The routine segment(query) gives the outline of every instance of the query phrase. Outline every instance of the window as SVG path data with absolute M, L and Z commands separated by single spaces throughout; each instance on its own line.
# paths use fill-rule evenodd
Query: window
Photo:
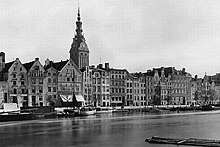
M 22 94 L 25 94 L 25 89 L 21 89 Z
M 39 101 L 42 101 L 43 99 L 43 97 L 41 95 L 39 98 Z
M 67 78 L 68 83 L 70 80 L 70 78 Z
M 17 89 L 13 89 L 13 93 L 16 94 L 17 94 Z
M 36 79 L 32 79 L 31 82 L 32 84 L 36 84 Z
M 36 88 L 34 87 L 32 87 L 32 93 L 35 93 L 36 92 Z
M 39 84 L 43 84 L 43 79 L 39 79 Z
M 16 81 L 13 81 L 13 85 L 16 85 Z
M 53 92 L 56 92 L 56 87 L 53 87 Z
M 48 92 L 51 92 L 51 87 L 48 87 Z
M 21 74 L 21 78 L 23 79 L 24 78 L 24 74 Z
M 16 78 L 16 74 L 13 74 L 13 78 Z
M 39 87 L 39 93 L 43 93 L 43 87 Z
M 20 68 L 20 71 L 22 71 L 22 68 Z
M 21 81 L 21 85 L 24 85 L 24 81 Z
M 39 66 L 35 66 L 35 70 L 39 70 Z
M 48 83 L 51 83 L 51 78 L 48 78 Z
M 51 76 L 51 73 L 49 71 L 48 76 Z
M 36 105 L 36 96 L 32 96 L 32 105 Z
M 57 82 L 56 78 L 53 78 L 53 83 L 56 83 Z

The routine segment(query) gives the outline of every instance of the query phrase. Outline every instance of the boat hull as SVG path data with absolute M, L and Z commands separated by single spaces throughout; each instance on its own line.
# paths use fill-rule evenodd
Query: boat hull
M 36 118 L 37 117 L 33 114 L 25 113 L 24 114 L 20 113 L 16 114 L 8 114 L 0 115 L 0 122 L 13 121 L 17 121 L 32 120 Z
M 94 110 L 90 111 L 80 111 L 79 114 L 81 116 L 86 116 L 93 115 L 97 112 Z

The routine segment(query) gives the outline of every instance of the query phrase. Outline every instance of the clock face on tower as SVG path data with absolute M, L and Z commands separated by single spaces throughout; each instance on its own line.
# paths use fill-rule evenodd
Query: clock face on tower
M 87 49 L 88 51 L 87 46 L 85 42 L 81 42 L 80 45 L 80 49 L 83 50 L 87 51 Z

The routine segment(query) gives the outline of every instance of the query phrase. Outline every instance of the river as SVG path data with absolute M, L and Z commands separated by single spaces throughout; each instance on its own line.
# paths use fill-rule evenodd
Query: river
M 0 147 L 10 146 L 14 146 L 18 147 L 22 146 L 40 146 L 47 147 L 51 146 L 56 147 L 56 146 L 93 147 L 173 147 L 177 145 L 170 145 L 150 144 L 144 141 L 148 137 L 157 136 L 187 138 L 194 137 L 199 138 L 220 139 L 220 111 L 214 111 L 210 112 L 199 112 L 177 113 L 166 114 L 132 113 L 128 114 L 118 113 L 89 116 L 87 117 L 63 118 L 51 119 L 16 122 L 0 122 Z

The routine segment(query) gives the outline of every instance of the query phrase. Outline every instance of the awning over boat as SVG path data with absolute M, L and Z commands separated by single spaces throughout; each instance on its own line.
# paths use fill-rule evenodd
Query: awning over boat
M 85 102 L 84 97 L 81 95 L 75 95 L 76 97 L 77 102 Z
M 61 98 L 63 102 L 72 102 L 73 100 L 73 95 L 60 95 Z
M 63 102 L 73 102 L 73 95 L 60 95 L 61 98 Z M 78 102 L 85 102 L 85 101 L 82 95 L 75 95 L 77 103 Z

